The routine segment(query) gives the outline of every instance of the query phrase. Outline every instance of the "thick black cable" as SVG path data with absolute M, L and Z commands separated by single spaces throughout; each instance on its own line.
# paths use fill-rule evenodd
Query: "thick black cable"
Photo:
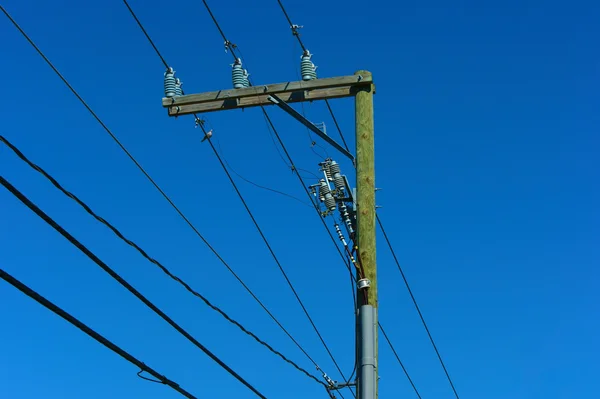
M 154 381 L 168 386 L 189 399 L 197 399 L 196 397 L 182 388 L 176 383 L 158 372 L 118 346 L 73 316 L 27 286 L 5 271 L 0 268 L 0 278 L 8 283 L 49 310 L 73 325 L 98 342 L 141 369 L 156 378 Z
M 333 361 L 343 378 L 343 374 L 340 368 L 317 328 L 290 281 L 267 240 L 239 190 L 213 144 L 209 141 L 211 146 L 234 188 L 241 200 L 244 206 L 248 212 L 257 229 L 275 260 L 283 275 L 310 322 Z M 237 60 L 237 57 L 234 53 L 234 49 L 230 42 L 226 37 L 224 33 L 206 1 L 202 0 L 214 23 L 226 44 L 231 50 L 233 55 Z M 201 123 L 199 125 L 201 126 L 204 133 L 206 136 L 206 131 Z M 300 175 L 296 172 L 297 175 L 302 179 Z M 327 229 L 332 239 L 331 233 Z M 342 254 L 338 247 L 338 251 Z M 268 119 L 268 117 L 265 112 L 265 115 Z M 263 107 L 263 113 L 265 111 Z
M 33 169 L 42 175 L 60 191 L 65 195 L 74 201 L 85 210 L 88 214 L 107 227 L 119 238 L 127 244 L 137 250 L 144 258 L 158 267 L 169 277 L 184 287 L 189 292 L 203 301 L 208 306 L 217 312 L 228 321 L 236 326 L 252 338 L 304 374 L 310 378 L 323 385 L 327 385 L 268 344 L 231 317 L 201 294 L 196 291 L 187 283 L 175 275 L 159 262 L 151 256 L 134 242 L 127 238 L 115 227 L 105 219 L 97 214 L 86 204 L 74 194 L 67 190 L 55 179 L 42 168 L 32 162 L 17 148 L 4 137 L 0 135 L 0 141 L 10 148 L 20 159 Z
M 284 6 L 281 1 L 282 0 L 277 0 L 289 24 L 290 28 L 291 30 L 292 28 L 292 33 L 297 39 L 303 51 L 306 51 L 306 48 L 303 43 L 300 37 L 300 35 L 296 27 L 295 29 L 294 26 Z
M 379 324 L 379 328 L 384 336 L 387 342 L 395 356 L 397 360 L 404 372 L 408 380 L 419 399 L 421 399 L 421 396 L 415 385 L 412 380 L 412 379 L 408 373 L 408 372 L 400 358 L 397 353 L 391 341 L 382 326 L 380 322 Z
M 407 279 L 398 259 L 388 236 L 378 215 L 377 214 L 376 218 L 385 240 L 391 252 L 395 262 L 417 312 L 428 336 L 431 343 L 440 363 L 452 389 L 456 399 L 460 399 L 457 391 L 447 369 L 435 342 L 430 331 Z
M 202 0 L 208 12 L 214 23 L 221 35 L 225 43 L 225 44 L 230 50 L 235 60 L 239 59 L 235 53 L 235 49 L 237 47 L 233 44 L 227 39 L 216 18 L 212 12 L 208 4 L 205 0 Z
M 2 185 L 33 212 L 58 232 L 85 255 L 142 302 L 203 352 L 236 379 L 261 398 L 265 399 L 267 398 L 215 355 L 150 301 L 125 280 L 117 273 L 62 227 L 5 179 L 0 175 L 0 184 Z
M 191 222 L 137 161 L 112 132 L 95 113 L 91 108 L 75 90 L 64 77 L 22 29 L 4 8 L 0 4 L 0 8 L 13 24 L 34 48 L 84 106 L 125 153 L 179 215 L 194 232 L 235 278 L 270 317 L 309 359 L 316 365 L 314 361 L 268 309 L 264 304 L 244 282 Z
M 227 268 L 238 281 L 261 307 L 278 326 L 310 361 L 318 369 L 320 368 L 316 362 L 298 342 L 277 319 L 262 302 L 230 267 L 225 261 L 198 231 L 181 212 L 180 214 L 188 224 L 215 255 Z M 173 206 L 175 205 L 169 201 Z
M 169 68 L 169 66 L 164 58 L 143 26 L 135 13 L 126 0 L 124 0 L 124 2 L 129 11 L 146 37 L 157 54 L 167 69 Z

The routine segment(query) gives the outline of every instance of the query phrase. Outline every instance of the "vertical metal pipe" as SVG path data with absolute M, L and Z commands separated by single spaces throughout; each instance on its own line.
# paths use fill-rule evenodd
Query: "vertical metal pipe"
M 358 383 L 359 399 L 375 399 L 376 395 L 376 371 L 377 367 L 375 355 L 375 330 L 376 326 L 375 309 L 372 305 L 362 305 L 359 309 L 360 330 L 359 369 L 359 379 Z

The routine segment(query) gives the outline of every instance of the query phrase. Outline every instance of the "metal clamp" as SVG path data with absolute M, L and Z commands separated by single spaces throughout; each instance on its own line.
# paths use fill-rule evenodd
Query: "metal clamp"
M 370 287 L 371 283 L 369 279 L 364 278 L 357 281 L 357 288 L 360 289 L 366 289 Z

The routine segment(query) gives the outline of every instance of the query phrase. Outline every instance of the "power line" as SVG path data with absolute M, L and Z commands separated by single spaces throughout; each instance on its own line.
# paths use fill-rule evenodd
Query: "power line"
M 58 232 L 71 243 L 126 289 L 169 324 L 177 331 L 186 338 L 231 375 L 262 399 L 266 399 L 266 397 L 221 360 L 155 305 L 132 286 L 111 268 L 68 232 L 38 207 L 4 178 L 0 175 L 0 182 L 3 186 L 32 211 Z
M 344 380 L 346 379 L 340 367 L 334 357 L 332 353 L 308 312 L 280 263 L 248 206 L 227 169 L 223 163 L 213 144 L 209 141 L 211 146 L 234 188 L 255 225 L 258 231 L 274 259 L 289 286 L 320 340 L 334 364 L 336 368 Z M 271 120 L 263 106 L 261 106 L 262 111 L 269 124 L 273 130 L 293 169 L 294 164 L 287 150 L 284 146 Z M 206 8 L 226 43 L 229 43 L 224 33 L 206 1 L 202 0 Z M 311 199 L 310 195 L 301 176 L 296 171 L 296 175 L 299 177 L 304 188 Z M 342 258 L 344 258 L 336 243 L 328 229 L 327 229 Z M 200 124 L 200 125 L 206 135 L 204 127 Z
M 304 53 L 307 51 L 305 46 L 303 43 L 298 30 L 301 27 L 293 24 L 281 0 L 277 0 L 278 3 L 282 11 L 292 30 L 292 34 L 296 37 Z M 336 127 L 339 133 L 345 148 L 349 153 L 350 150 L 344 136 L 331 107 L 328 100 L 325 98 L 325 102 Z
M 283 276 L 313 328 L 339 371 L 343 378 L 343 374 L 340 368 L 323 338 L 290 280 L 270 244 L 240 191 L 225 164 L 210 139 L 208 141 L 211 147 L 228 178 L 255 226 L 259 234 L 265 243 L 271 255 L 275 261 Z M 204 4 L 225 42 L 226 46 L 230 44 L 214 15 L 210 9 L 207 2 L 203 0 Z M 207 132 L 203 125 L 203 122 L 195 115 L 194 115 L 204 134 L 206 136 Z M 314 362 L 315 366 L 320 370 L 319 366 Z M 145 36 L 151 41 L 149 35 Z M 231 51 L 235 52 L 232 46 Z M 268 119 L 268 115 L 265 112 L 265 115 Z M 129 6 L 130 12 L 133 12 Z
M 86 204 L 74 194 L 65 189 L 57 180 L 50 175 L 42 168 L 31 161 L 17 148 L 4 137 L 0 135 L 0 141 L 10 148 L 20 159 L 33 169 L 42 175 L 48 180 L 60 191 L 69 198 L 76 202 L 80 206 L 90 215 L 107 227 L 119 238 L 127 244 L 138 251 L 144 258 L 158 267 L 169 277 L 184 287 L 189 292 L 203 301 L 208 306 L 217 312 L 228 321 L 236 326 L 259 343 L 310 378 L 321 384 L 327 386 L 324 383 L 268 344 L 231 317 L 221 309 L 212 303 L 205 297 L 196 291 L 187 283 L 180 278 L 173 274 L 163 265 L 151 256 L 134 242 L 127 238 L 115 227 L 105 219 L 97 214 Z
M 261 106 L 262 111 L 265 116 L 275 135 L 280 144 L 292 167 L 302 186 L 310 199 L 313 200 L 304 181 L 300 174 L 296 171 L 294 167 L 294 163 L 279 134 L 273 124 L 265 109 Z M 334 245 L 338 251 L 348 269 L 351 274 L 351 269 L 349 264 L 346 260 L 344 256 L 338 246 L 323 217 L 319 212 L 317 207 L 314 207 L 318 214 Z M 340 367 L 326 344 L 320 334 L 318 334 L 320 339 L 333 362 L 336 368 L 344 380 L 346 380 L 346 378 Z
M 196 397 L 179 386 L 179 385 L 158 372 L 118 346 L 73 316 L 33 290 L 0 268 L 0 277 L 5 281 L 46 308 L 73 325 L 98 342 L 103 345 L 134 365 L 140 368 L 138 375 L 142 378 L 149 379 L 140 375 L 141 372 L 146 372 L 156 378 L 156 380 L 151 380 L 168 386 L 189 399 L 196 399 Z
M 316 362 L 297 341 L 283 326 L 259 299 L 233 271 L 214 249 L 208 243 L 200 234 L 190 222 L 188 222 L 189 225 L 221 261 L 236 278 L 262 308 L 270 317 L 290 339 L 313 364 L 319 371 L 320 369 Z M 146 33 L 146 37 L 151 43 L 154 49 L 160 54 L 159 50 L 154 44 L 150 37 L 144 29 Z M 132 9 L 128 4 L 126 0 L 123 0 L 132 14 L 135 15 Z M 206 133 L 202 124 L 200 124 L 205 135 Z M 141 23 L 136 17 L 136 21 L 141 25 Z M 227 44 L 228 42 L 221 31 L 222 35 L 226 41 Z M 197 121 L 199 119 L 194 115 Z M 160 59 L 164 59 L 161 55 Z M 214 17 L 211 12 L 211 16 Z
M 408 380 L 419 399 L 421 399 L 421 396 L 408 372 L 396 351 L 391 341 L 382 326 L 380 322 L 379 324 L 378 322 L 379 328 L 384 336 L 386 341 L 390 347 L 397 360 L 405 374 Z
M 392 343 L 383 329 L 381 323 L 378 324 L 384 336 L 406 376 L 419 398 L 421 397 L 408 372 L 398 355 Z M 459 399 L 453 384 L 439 354 L 419 309 L 402 270 L 400 269 L 405 282 L 421 318 L 424 324 L 431 341 L 435 349 L 439 359 L 444 369 L 456 396 Z M 331 106 L 328 100 L 326 98 L 325 101 L 326 105 L 346 150 L 350 151 L 349 147 L 339 124 Z M 277 0 L 292 30 L 293 35 L 296 37 L 304 52 L 306 48 L 303 43 L 297 30 L 294 28 L 290 18 L 281 0 Z M 393 250 L 385 232 L 384 234 L 393 254 Z M 383 228 L 377 214 L 377 219 L 383 232 Z M 394 254 L 394 257 L 399 268 L 401 267 Z
M 238 58 L 235 53 L 236 45 L 231 43 L 226 37 L 218 22 L 207 3 L 205 0 L 202 0 L 207 10 L 215 25 L 219 31 L 224 41 L 226 47 L 229 48 L 235 60 L 239 59 Z
M 315 204 L 310 205 L 298 198 L 290 194 L 268 187 L 259 184 L 245 177 L 236 171 L 231 165 L 224 154 L 220 141 L 217 138 L 217 143 L 218 149 L 225 164 L 229 170 L 239 178 L 247 183 L 252 185 L 258 188 L 278 194 L 287 197 L 296 201 L 308 207 L 313 208 Z
M 165 59 L 160 52 L 141 23 L 140 21 L 132 9 L 129 5 L 127 1 L 124 1 L 124 2 L 126 6 L 142 31 L 152 46 L 158 56 L 161 60 L 165 67 L 166 69 L 170 68 Z
M 430 331 L 414 295 L 403 270 L 393 248 L 388 236 L 378 215 L 376 216 L 377 222 L 382 232 L 386 242 L 391 252 L 402 278 L 421 321 L 423 325 L 440 363 L 456 398 L 456 399 L 460 399 L 459 395 L 451 378 L 439 351 Z
M 306 51 L 306 48 L 303 43 L 302 40 L 298 31 L 299 26 L 293 24 L 286 10 L 281 1 L 282 0 L 277 0 L 284 14 L 286 19 L 288 22 L 293 34 L 297 39 L 303 51 Z
M 350 152 L 350 150 L 343 133 L 340 127 L 333 111 L 327 99 L 325 99 L 325 102 L 331 116 L 338 131 L 344 145 L 345 149 L 349 152 Z
M 226 174 L 229 180 L 254 224 L 259 234 L 265 243 L 267 248 L 300 306 L 320 340 L 343 378 L 341 370 L 324 339 L 321 334 L 300 297 L 279 260 L 248 205 L 238 188 L 237 185 L 229 172 L 211 140 L 208 140 L 209 144 Z M 206 129 L 200 124 L 203 131 L 206 135 Z
M 117 138 L 83 99 L 75 90 L 64 77 L 30 38 L 3 7 L 0 4 L 0 8 L 13 24 L 66 85 L 98 122 L 152 184 L 192 230 L 244 288 L 269 316 L 280 328 L 311 361 L 316 365 L 316 363 L 275 317 L 264 304 L 244 282 L 215 249 L 205 238 L 194 225 L 151 177 Z

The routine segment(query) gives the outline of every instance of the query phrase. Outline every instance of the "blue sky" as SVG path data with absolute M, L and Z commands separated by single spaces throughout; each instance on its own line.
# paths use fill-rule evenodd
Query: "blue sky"
M 599 397 L 600 385 L 597 378 L 599 245 L 598 83 L 600 60 L 597 50 L 599 3 L 590 1 L 420 2 L 350 2 L 285 2 L 293 21 L 306 27 L 301 32 L 322 77 L 348 75 L 359 69 L 372 70 L 377 86 L 375 101 L 378 198 L 380 213 L 462 398 L 501 399 Z M 61 0 L 53 2 L 8 0 L 2 3 L 118 137 L 328 374 L 339 378 L 215 158 L 189 118 L 170 119 L 161 107 L 163 66 L 121 2 Z M 3 15 L 0 19 L 0 66 L 4 72 L 0 132 L 108 220 L 244 325 L 312 372 L 312 366 L 265 314 L 152 187 Z M 151 312 L 8 193 L 0 189 L 0 266 L 199 397 L 254 397 L 248 391 Z M 179 287 L 2 147 L 0 151 L 0 173 L 268 397 L 325 397 L 324 390 L 254 342 Z M 0 383 L 4 396 L 11 399 L 137 397 L 166 399 L 180 397 L 168 388 L 136 378 L 137 369 L 3 282 L 0 286 Z M 353 316 L 349 277 L 312 210 L 296 201 L 239 182 L 240 188 L 346 375 L 353 367 Z M 230 88 L 230 56 L 200 1 L 130 1 L 188 93 Z M 300 52 L 275 1 L 245 2 L 210 2 L 229 39 L 240 47 L 255 84 L 297 80 Z M 383 240 L 379 236 L 380 317 L 424 399 L 453 397 Z M 248 179 L 305 199 L 302 188 L 275 150 L 260 111 L 253 109 L 208 115 L 223 154 L 233 168 Z M 298 167 L 316 172 L 318 162 L 305 129 L 275 108 L 270 113 Z M 380 397 L 416 397 L 383 341 L 380 350 Z M 353 101 L 337 100 L 332 104 L 346 137 L 353 143 Z M 307 117 L 334 129 L 323 103 L 306 104 Z M 342 161 L 342 171 L 353 178 L 351 166 Z

